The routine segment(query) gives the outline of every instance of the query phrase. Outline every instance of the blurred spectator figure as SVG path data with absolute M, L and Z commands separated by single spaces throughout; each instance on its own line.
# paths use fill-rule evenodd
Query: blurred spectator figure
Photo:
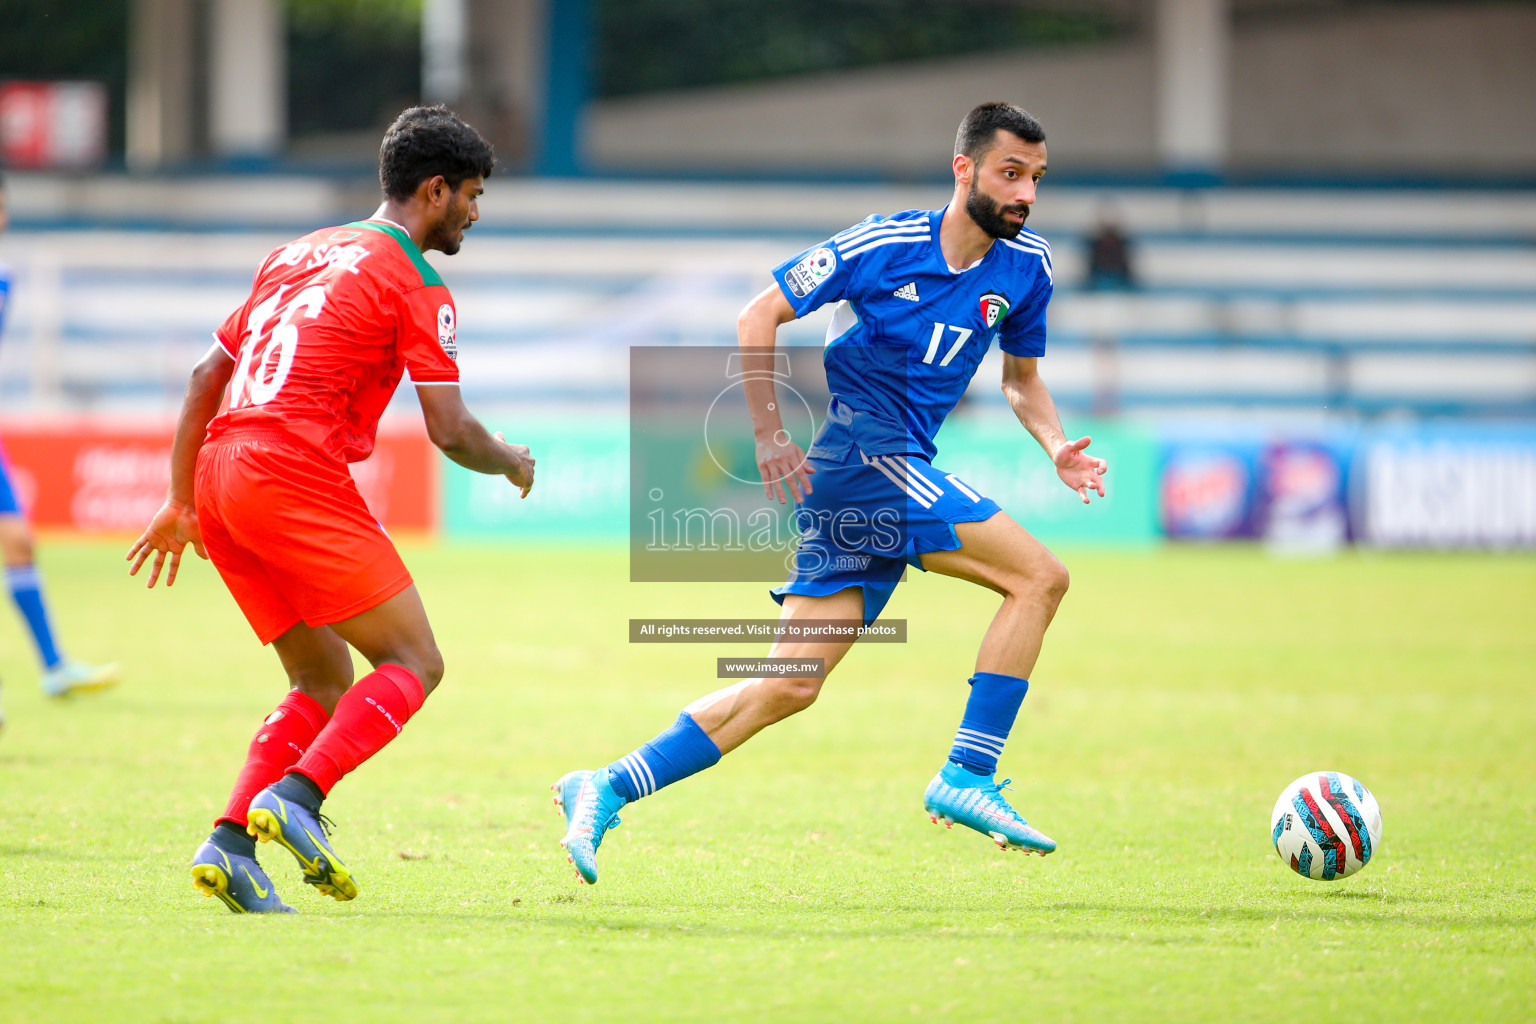
M 1103 206 L 1100 211 L 1097 225 L 1089 239 L 1089 254 L 1086 287 L 1090 290 L 1127 290 L 1136 286 L 1130 260 L 1129 242 L 1121 226 L 1117 211 L 1111 206 Z

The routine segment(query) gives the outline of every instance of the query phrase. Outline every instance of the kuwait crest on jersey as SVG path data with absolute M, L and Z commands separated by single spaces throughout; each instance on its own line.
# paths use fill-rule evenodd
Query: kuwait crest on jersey
M 980 297 L 980 309 L 985 324 L 987 328 L 995 327 L 1007 314 L 1010 308 L 1007 300 L 1003 295 L 993 292 L 989 292 Z

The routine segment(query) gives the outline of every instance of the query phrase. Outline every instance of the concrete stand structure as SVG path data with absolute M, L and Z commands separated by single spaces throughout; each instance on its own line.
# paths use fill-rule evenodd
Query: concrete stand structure
M 131 14 L 126 156 L 131 170 L 150 171 L 188 159 L 193 153 L 194 99 L 194 0 L 135 0 Z
M 1228 153 L 1229 58 L 1231 23 L 1228 0 L 1157 0 L 1155 23 L 1155 65 L 1157 80 L 1157 145 L 1159 160 L 1165 168 L 1176 171 L 1218 172 L 1226 165 Z
M 210 6 L 208 79 L 209 83 L 209 145 L 216 158 L 274 158 L 282 154 L 286 133 L 286 60 L 285 30 L 281 0 L 213 0 Z

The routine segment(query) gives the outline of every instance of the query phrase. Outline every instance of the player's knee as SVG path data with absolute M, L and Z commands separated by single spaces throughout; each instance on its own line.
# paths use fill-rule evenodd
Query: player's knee
M 402 664 L 416 675 L 421 682 L 424 694 L 430 694 L 440 683 L 446 670 L 441 653 L 434 642 L 411 652 L 407 659 L 402 659 Z
M 1054 609 L 1066 594 L 1070 583 L 1070 575 L 1065 566 L 1048 553 L 1044 553 L 1041 557 L 1020 568 L 1007 588 L 1010 596 L 1037 601 Z
M 320 704 L 329 714 L 333 712 L 337 703 L 354 682 L 350 661 L 343 665 L 339 664 L 322 668 L 308 667 L 289 673 L 291 686 Z
M 443 659 L 438 649 L 434 646 L 431 652 L 429 661 L 424 667 L 424 688 L 429 694 L 441 681 L 445 672 L 445 667 Z M 425 682 L 430 678 L 430 683 Z
M 1070 585 L 1070 575 L 1066 567 L 1053 557 L 1048 557 L 1038 573 L 1038 585 L 1044 597 L 1053 605 L 1058 604 L 1065 595 Z
M 31 536 L 24 528 L 15 530 L 6 530 L 0 534 L 0 558 L 7 567 L 32 565 L 36 559 Z
M 818 697 L 821 688 L 822 680 L 817 678 L 778 678 L 770 680 L 770 691 L 775 709 L 779 711 L 781 717 L 787 717 L 810 707 Z

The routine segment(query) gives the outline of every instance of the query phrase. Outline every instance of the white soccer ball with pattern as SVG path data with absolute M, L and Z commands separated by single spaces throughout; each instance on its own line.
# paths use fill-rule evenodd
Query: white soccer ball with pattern
M 1380 842 L 1382 830 L 1381 813 L 1376 799 L 1360 781 L 1338 771 L 1320 771 L 1301 776 L 1282 792 L 1272 813 L 1272 838 L 1278 854 L 1296 873 L 1317 880 L 1334 880 L 1350 876 L 1368 864 Z

